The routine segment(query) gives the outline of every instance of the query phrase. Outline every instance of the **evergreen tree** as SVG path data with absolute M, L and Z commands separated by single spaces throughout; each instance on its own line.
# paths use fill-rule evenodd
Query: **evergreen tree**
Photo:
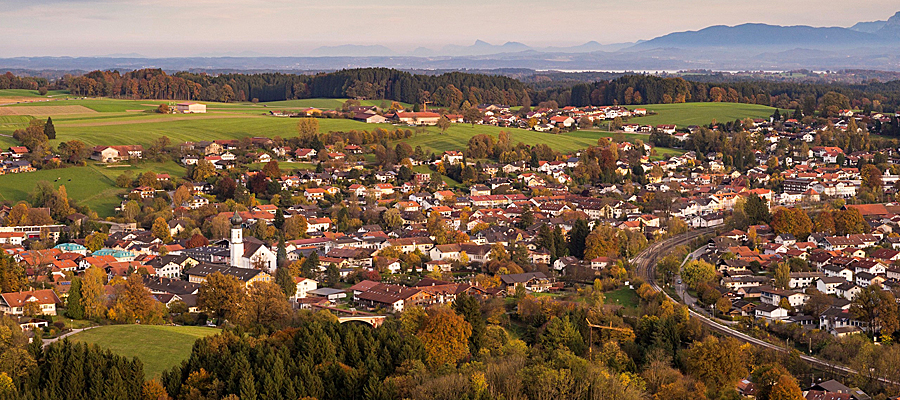
M 553 230 L 554 245 L 555 251 L 556 249 L 555 259 L 561 258 L 567 256 L 568 251 L 565 236 L 560 226 L 558 226 Z
M 280 230 L 282 229 L 285 222 L 285 219 L 284 214 L 281 208 L 278 208 L 275 215 L 273 222 L 273 224 L 276 228 Z
M 485 319 L 482 315 L 480 308 L 481 306 L 479 302 L 476 298 L 465 293 L 462 293 L 456 297 L 452 305 L 455 312 L 463 316 L 466 321 L 472 326 L 472 332 L 469 339 L 470 353 L 477 354 L 481 348 L 483 338 L 486 328 Z
M 330 287 L 334 287 L 340 280 L 340 272 L 335 263 L 330 263 L 326 270 L 326 282 Z
M 67 306 L 66 315 L 70 318 L 79 320 L 84 318 L 84 306 L 82 302 L 81 283 L 81 278 L 75 276 L 72 280 L 67 299 Z
M 310 278 L 314 278 L 317 271 L 318 271 L 319 259 L 317 252 L 313 251 L 304 261 L 302 264 L 302 272 L 304 277 Z
M 44 126 L 44 133 L 47 137 L 47 138 L 51 140 L 56 139 L 56 132 L 51 117 L 48 117 L 46 124 Z
M 283 267 L 287 265 L 288 261 L 286 252 L 286 248 L 284 239 L 284 235 L 280 235 L 277 249 L 276 260 L 276 265 L 279 267 Z
M 291 297 L 295 295 L 296 291 L 296 284 L 292 275 L 287 267 L 279 267 L 276 271 L 276 282 L 283 291 L 287 297 Z
M 590 232 L 586 221 L 579 218 L 575 223 L 569 234 L 569 240 L 568 244 L 569 254 L 578 258 L 584 258 L 585 242 L 586 238 Z
M 256 400 L 257 398 L 256 384 L 253 378 L 252 373 L 248 371 L 244 371 L 240 380 L 240 400 Z M 272 392 L 271 395 L 275 395 Z
M 762 223 L 768 223 L 771 218 L 767 202 L 755 194 L 751 194 L 744 205 L 744 211 L 749 221 L 750 225 L 756 225 Z

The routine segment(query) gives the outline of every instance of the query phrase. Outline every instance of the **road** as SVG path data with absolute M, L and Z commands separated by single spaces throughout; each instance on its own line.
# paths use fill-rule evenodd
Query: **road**
M 99 326 L 91 326 L 79 329 L 74 329 L 66 333 L 55 338 L 49 339 L 43 339 L 42 347 L 45 347 L 55 342 L 60 341 L 68 337 L 76 334 L 86 330 L 93 329 Z
M 687 244 L 701 236 L 713 232 L 712 228 L 693 231 L 653 244 L 635 257 L 632 262 L 636 267 L 637 274 L 656 290 L 662 292 L 671 302 L 680 303 L 679 299 L 674 299 L 655 282 L 655 267 L 657 260 L 668 254 L 679 246 Z M 744 342 L 780 352 L 790 352 L 786 348 L 749 336 L 713 320 L 695 311 L 689 307 L 689 312 L 691 316 L 696 318 L 710 329 L 723 335 L 732 337 Z M 801 359 L 826 371 L 839 372 L 846 374 L 854 374 L 857 372 L 852 369 L 814 357 L 806 355 L 800 355 Z M 878 378 L 882 383 L 895 384 L 899 383 L 883 378 Z

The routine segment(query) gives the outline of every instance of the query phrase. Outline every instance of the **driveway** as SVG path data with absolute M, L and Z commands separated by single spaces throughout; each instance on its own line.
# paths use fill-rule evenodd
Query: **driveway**
M 52 339 L 42 339 L 43 343 L 42 347 L 46 347 L 48 345 L 80 332 L 98 327 L 99 326 L 92 326 L 84 328 L 71 330 L 71 331 Z

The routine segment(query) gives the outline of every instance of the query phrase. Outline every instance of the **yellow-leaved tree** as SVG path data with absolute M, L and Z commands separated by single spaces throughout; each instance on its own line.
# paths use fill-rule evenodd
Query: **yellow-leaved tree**
M 471 326 L 464 318 L 448 307 L 440 307 L 428 311 L 428 315 L 424 319 L 417 333 L 426 350 L 426 362 L 434 368 L 448 363 L 455 363 L 469 355 L 468 339 L 472 332 Z
M 96 319 L 104 317 L 106 314 L 107 308 L 105 304 L 105 297 L 104 286 L 106 275 L 102 269 L 96 266 L 92 266 L 86 270 L 82 279 L 82 302 L 84 306 L 84 314 L 87 319 Z

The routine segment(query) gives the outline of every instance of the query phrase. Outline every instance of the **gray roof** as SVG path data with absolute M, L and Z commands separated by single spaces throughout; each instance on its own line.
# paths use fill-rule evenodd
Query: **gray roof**
M 343 290 L 331 288 L 318 288 L 316 289 L 307 291 L 307 294 L 308 293 L 321 296 L 328 296 L 341 293 L 345 293 L 345 291 Z
M 205 277 L 216 272 L 232 276 L 243 282 L 247 282 L 255 277 L 264 271 L 253 269 L 232 267 L 222 264 L 200 264 L 186 271 L 186 274 L 196 276 Z
M 527 273 L 513 274 L 505 275 L 501 275 L 501 279 L 505 284 L 510 285 L 508 284 L 524 283 L 529 281 L 533 279 L 547 279 L 546 275 L 541 272 L 531 272 Z

